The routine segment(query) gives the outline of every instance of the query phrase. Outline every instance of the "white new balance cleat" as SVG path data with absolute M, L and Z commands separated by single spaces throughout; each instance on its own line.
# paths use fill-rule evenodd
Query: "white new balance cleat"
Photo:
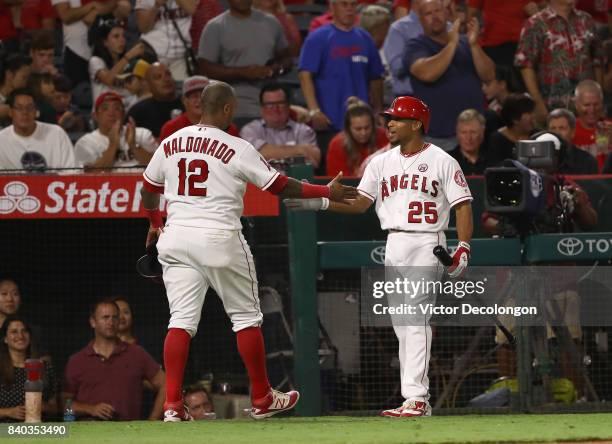
M 388 417 L 402 418 L 411 417 L 416 417 L 431 416 L 432 412 L 431 405 L 427 402 L 411 400 L 407 400 L 400 407 L 393 409 L 385 410 L 380 413 L 381 416 Z
M 190 415 L 189 411 L 185 405 L 184 407 L 183 401 L 178 401 L 180 402 L 166 403 L 164 405 L 164 422 L 174 422 L 189 421 L 193 421 L 193 417 Z
M 265 398 L 263 398 L 256 403 L 254 401 L 250 414 L 251 418 L 256 419 L 263 419 L 294 408 L 299 399 L 299 392 L 295 391 L 290 391 L 286 393 L 280 392 L 276 390 L 272 390 Z

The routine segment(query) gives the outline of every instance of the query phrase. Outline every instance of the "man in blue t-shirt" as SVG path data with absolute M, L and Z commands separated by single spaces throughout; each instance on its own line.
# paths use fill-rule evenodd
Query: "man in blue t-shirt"
M 481 82 L 495 79 L 495 64 L 484 52 L 478 43 L 479 25 L 475 17 L 467 24 L 467 36 L 459 36 L 460 19 L 456 20 L 449 31 L 446 25 L 447 15 L 441 0 L 422 0 L 419 6 L 419 17 L 424 33 L 410 40 L 406 46 L 404 54 L 404 61 L 406 68 L 410 73 L 414 95 L 429 105 L 431 116 L 431 122 L 426 140 L 447 150 L 452 150 L 457 144 L 455 136 L 455 125 L 458 115 L 465 109 L 471 108 L 483 112 L 484 98 L 481 88 Z
M 354 95 L 366 102 L 371 102 L 375 111 L 381 111 L 383 103 L 383 81 L 384 69 L 377 49 L 370 35 L 364 30 L 355 26 L 357 0 L 331 0 L 330 6 L 333 18 L 332 24 L 322 26 L 308 36 L 303 45 L 299 65 L 301 85 L 313 125 L 316 130 L 330 129 L 337 131 L 342 130 L 347 99 Z

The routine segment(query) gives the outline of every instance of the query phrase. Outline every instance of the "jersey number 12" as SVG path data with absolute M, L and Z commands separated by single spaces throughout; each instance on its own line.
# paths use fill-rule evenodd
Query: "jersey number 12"
M 203 197 L 207 195 L 207 187 L 199 187 L 198 185 L 203 183 L 208 179 L 209 171 L 208 165 L 206 161 L 202 159 L 192 159 L 186 166 L 187 160 L 186 158 L 181 158 L 178 163 L 179 174 L 178 191 L 178 195 L 185 196 L 186 181 L 187 183 L 187 195 L 190 196 Z M 187 179 L 187 173 L 194 173 L 189 175 Z

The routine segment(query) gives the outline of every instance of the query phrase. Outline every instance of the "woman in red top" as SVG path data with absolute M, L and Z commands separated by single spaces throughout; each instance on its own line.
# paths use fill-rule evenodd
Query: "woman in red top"
M 376 127 L 376 121 L 373 111 L 369 105 L 355 97 L 349 97 L 344 120 L 344 130 L 334 136 L 329 145 L 326 158 L 326 172 L 328 176 L 334 176 L 341 170 L 345 176 L 359 176 L 359 165 L 372 153 L 385 146 L 389 142 L 384 129 Z

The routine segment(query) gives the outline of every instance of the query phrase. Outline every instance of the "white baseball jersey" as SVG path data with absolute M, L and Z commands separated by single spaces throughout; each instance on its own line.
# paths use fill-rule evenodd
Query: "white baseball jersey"
M 19 169 L 74 168 L 80 166 L 75 159 L 74 148 L 67 133 L 58 125 L 50 124 L 36 121 L 36 130 L 28 137 L 19 136 L 15 131 L 13 125 L 0 130 L 0 169 Z
M 168 215 L 167 223 L 185 226 L 235 230 L 241 229 L 240 217 L 243 211 L 243 198 L 248 181 L 263 190 L 267 189 L 279 175 L 255 149 L 251 144 L 244 140 L 230 135 L 217 128 L 203 125 L 194 125 L 182 129 L 163 140 L 151 160 L 144 173 L 144 179 L 153 186 L 164 190 L 164 196 L 168 203 L 167 209 Z
M 361 194 L 376 202 L 375 208 L 383 230 L 393 230 L 432 232 L 438 232 L 447 229 L 451 207 L 461 202 L 473 199 L 462 171 L 457 161 L 437 146 L 426 143 L 420 151 L 409 155 L 402 154 L 399 146 L 373 158 L 366 168 L 358 189 Z

